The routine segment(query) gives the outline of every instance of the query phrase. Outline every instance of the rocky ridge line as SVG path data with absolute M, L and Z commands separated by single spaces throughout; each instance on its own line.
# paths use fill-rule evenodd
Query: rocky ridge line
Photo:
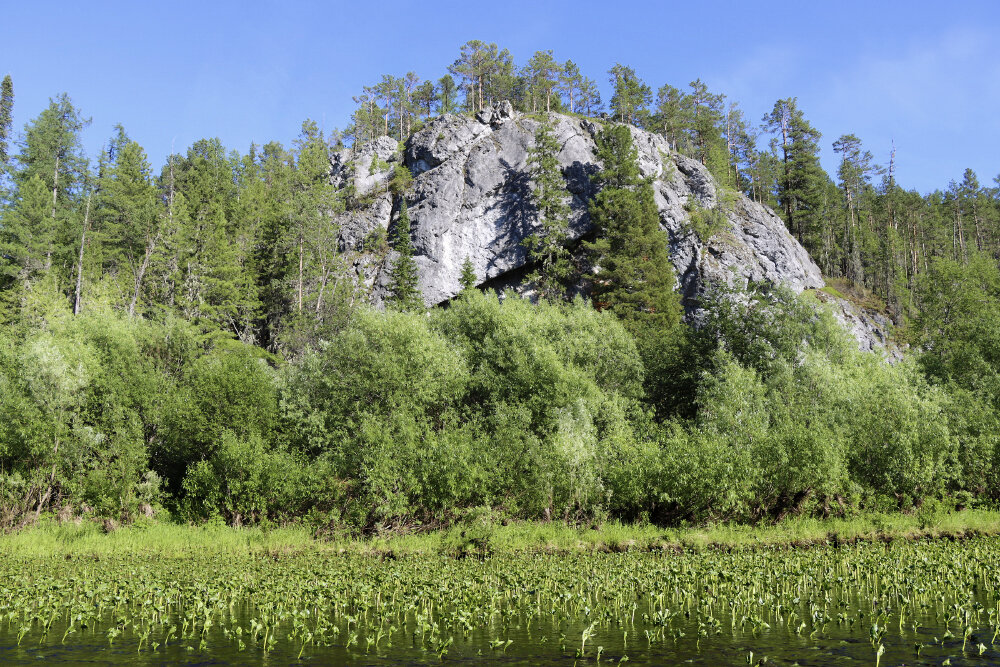
M 359 250 L 378 228 L 388 230 L 397 218 L 399 205 L 387 186 L 395 166 L 402 162 L 415 177 L 407 197 L 420 287 L 428 306 L 445 302 L 461 291 L 459 280 L 464 259 L 469 258 L 482 285 L 518 287 L 529 267 L 522 241 L 539 228 L 531 198 L 528 153 L 541 120 L 534 116 L 515 112 L 509 102 L 500 102 L 472 117 L 446 115 L 433 120 L 410 138 L 402 152 L 396 141 L 386 136 L 358 148 L 336 152 L 331 161 L 331 181 L 337 187 L 350 187 L 361 205 L 336 217 L 343 249 Z M 713 284 L 745 284 L 746 280 L 784 284 L 796 292 L 825 286 L 819 269 L 774 212 L 738 193 L 720 190 L 707 168 L 695 160 L 670 151 L 664 137 L 631 127 L 642 176 L 651 178 L 662 228 L 669 233 L 671 259 L 676 271 L 682 300 L 689 316 L 695 316 L 700 295 Z M 589 177 L 600 169 L 594 140 L 601 126 L 596 120 L 552 113 L 548 117 L 561 148 L 558 157 L 570 196 L 570 239 L 579 239 L 591 230 L 586 204 L 595 193 Z M 885 350 L 888 336 L 884 325 L 845 302 L 833 311 L 858 340 L 860 349 Z M 389 258 L 380 263 L 360 252 L 355 265 L 360 278 L 371 286 L 376 304 L 387 295 Z M 692 226 L 692 214 L 714 218 L 715 233 L 703 240 Z

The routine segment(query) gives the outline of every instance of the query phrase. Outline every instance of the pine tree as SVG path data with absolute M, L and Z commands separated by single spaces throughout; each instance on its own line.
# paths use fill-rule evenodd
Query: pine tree
M 659 216 L 651 183 L 640 177 L 637 154 L 629 128 L 622 124 L 603 129 L 597 138 L 598 158 L 603 164 L 603 170 L 594 176 L 594 181 L 603 186 L 590 205 L 590 215 L 597 234 L 595 241 L 584 244 L 597 271 L 593 281 L 593 301 L 598 308 L 613 310 L 632 330 L 656 331 L 674 327 L 680 320 L 680 304 L 675 290 L 675 273 L 669 258 L 669 238 L 659 225 Z
M 363 143 L 372 141 L 382 132 L 382 109 L 376 103 L 376 96 L 373 89 L 366 86 L 362 95 L 352 97 L 357 107 L 351 117 L 352 122 L 344 132 L 353 138 L 355 144 L 359 146 Z
M 411 238 L 411 226 L 405 199 L 404 197 L 401 204 L 400 214 L 395 226 L 393 246 L 398 255 L 391 272 L 390 288 L 392 293 L 388 303 L 398 310 L 407 311 L 422 310 L 424 306 L 418 285 L 418 276 L 416 264 L 413 258 L 413 250 Z
M 424 82 L 415 89 L 412 100 L 414 105 L 419 111 L 423 113 L 425 118 L 429 118 L 432 113 L 432 109 L 436 96 L 436 90 L 433 82 L 428 80 Z
M 277 351 L 278 333 L 284 319 L 293 309 L 293 290 L 289 288 L 291 276 L 296 275 L 297 258 L 291 233 L 293 176 L 294 156 L 278 142 L 270 142 L 263 147 L 257 162 L 253 189 L 243 198 L 259 218 L 259 229 L 254 261 L 259 289 L 260 307 L 257 326 L 262 346 L 273 351 Z
M 657 128 L 666 138 L 672 150 L 684 152 L 691 149 L 688 145 L 688 135 L 691 122 L 690 115 L 690 98 L 677 88 L 666 83 L 657 92 L 657 102 L 655 118 Z
M 819 141 L 822 135 L 806 121 L 801 110 L 797 106 L 796 97 L 776 101 L 772 111 L 763 118 L 764 129 L 777 135 L 771 142 L 772 151 L 782 163 L 777 184 L 777 201 L 790 232 L 811 252 L 816 252 L 829 230 L 825 228 L 822 214 L 824 189 L 828 180 L 819 163 Z
M 731 186 L 752 198 L 756 199 L 756 195 L 750 175 L 757 161 L 757 134 L 747 125 L 742 111 L 736 103 L 731 103 L 726 114 L 724 130 L 723 134 L 725 141 L 728 158 L 727 181 Z
M 641 81 L 632 68 L 617 63 L 609 72 L 611 82 L 614 86 L 615 92 L 611 99 L 610 105 L 614 114 L 621 122 L 642 126 L 646 111 L 645 107 L 652 102 L 652 93 L 650 87 Z
M 453 78 L 450 74 L 446 74 L 438 80 L 437 89 L 438 89 L 437 98 L 439 113 L 444 114 L 452 113 L 455 108 L 455 95 L 456 85 Z
M 511 58 L 506 49 L 500 53 L 495 43 L 486 43 L 479 40 L 471 40 L 462 46 L 460 56 L 448 69 L 450 73 L 460 76 L 465 81 L 466 94 L 465 103 L 468 110 L 474 112 L 485 108 L 492 98 L 491 79 L 511 62 Z
M 49 100 L 49 105 L 40 115 L 25 126 L 24 138 L 17 160 L 20 166 L 14 175 L 15 183 L 19 189 L 37 177 L 44 183 L 50 195 L 50 232 L 46 233 L 47 247 L 44 268 L 58 267 L 57 278 L 68 278 L 76 254 L 74 250 L 78 227 L 76 218 L 83 184 L 87 176 L 88 166 L 80 142 L 80 133 L 91 121 L 82 117 L 66 94 Z
M 570 113 L 576 113 L 584 80 L 579 68 L 573 61 L 568 60 L 564 63 L 559 82 L 561 92 L 565 93 L 569 101 L 569 109 Z
M 13 208 L 5 212 L 0 230 L 0 274 L 3 280 L 0 287 L 6 288 L 29 281 L 43 273 L 46 265 L 46 258 L 51 256 L 56 240 L 56 230 L 52 223 L 51 212 L 51 197 L 47 185 L 38 174 L 20 186 L 18 199 Z
M 463 262 L 460 278 L 460 284 L 462 287 L 462 292 L 465 292 L 474 289 L 479 282 L 470 258 L 466 256 Z
M 871 225 L 861 225 L 861 218 L 871 214 L 871 205 L 874 194 L 871 185 L 872 176 L 881 172 L 880 168 L 873 163 L 873 156 L 869 151 L 863 150 L 861 140 L 853 134 L 843 135 L 833 144 L 834 152 L 843 156 L 838 172 L 844 194 L 844 200 L 847 211 L 844 228 L 842 264 L 842 275 L 854 282 L 862 284 L 865 280 L 865 261 L 866 247 L 871 241 Z
M 0 84 L 0 173 L 2 173 L 8 162 L 9 158 L 9 146 L 12 127 L 14 94 L 11 76 L 9 74 L 5 76 Z
M 535 284 L 540 297 L 547 300 L 558 300 L 564 293 L 564 285 L 572 270 L 566 243 L 568 236 L 569 215 L 568 194 L 558 160 L 560 145 L 547 121 L 540 124 L 534 138 L 535 144 L 529 151 L 528 161 L 533 182 L 532 199 L 539 217 L 540 231 L 526 238 L 524 244 L 527 249 L 529 261 L 536 265 L 536 269 L 529 277 Z
M 175 303 L 184 317 L 210 329 L 226 331 L 245 341 L 254 341 L 253 320 L 259 306 L 251 264 L 255 243 L 248 233 L 247 222 L 240 214 L 239 155 L 227 152 L 218 139 L 198 140 L 188 151 L 186 156 L 168 165 L 169 172 L 160 181 L 173 180 L 175 195 L 182 195 L 187 214 L 175 219 L 171 247 L 177 254 L 169 262 L 176 270 Z
M 689 98 L 691 111 L 690 126 L 695 152 L 695 157 L 704 165 L 710 166 L 716 176 L 724 172 L 725 165 L 718 165 L 718 158 L 723 156 L 721 129 L 723 119 L 724 96 L 711 93 L 704 82 L 698 79 L 689 84 L 691 91 Z
M 587 116 L 593 116 L 601 111 L 603 104 L 599 89 L 596 82 L 589 78 L 584 77 L 580 85 L 580 107 Z
M 112 143 L 112 162 L 103 169 L 98 182 L 99 195 L 97 203 L 100 214 L 100 224 L 106 270 L 131 278 L 127 289 L 131 296 L 127 311 L 132 316 L 142 292 L 143 282 L 152 256 L 160 239 L 161 214 L 158 193 L 151 177 L 151 169 L 142 146 L 128 137 L 123 128 L 119 124 L 116 138 Z
M 562 66 L 555 61 L 551 50 L 536 52 L 529 61 L 526 70 L 526 77 L 530 83 L 532 103 L 531 108 L 532 112 L 538 111 L 537 104 L 541 97 L 545 99 L 545 111 L 550 113 L 552 92 L 556 87 L 559 76 L 562 71 Z

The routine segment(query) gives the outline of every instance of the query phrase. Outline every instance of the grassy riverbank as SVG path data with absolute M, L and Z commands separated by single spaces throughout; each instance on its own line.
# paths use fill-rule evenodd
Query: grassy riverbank
M 259 528 L 235 528 L 214 524 L 195 526 L 145 520 L 107 533 L 96 521 L 60 522 L 47 517 L 30 527 L 0 536 L 0 556 L 46 556 L 153 554 L 165 556 L 187 556 L 198 553 L 241 554 L 287 554 L 305 552 L 395 554 L 575 552 L 595 551 L 737 549 L 795 547 L 893 539 L 953 538 L 1000 535 L 1000 512 L 988 510 L 966 510 L 893 514 L 872 514 L 846 519 L 791 518 L 774 525 L 760 526 L 727 525 L 666 529 L 653 526 L 624 525 L 614 522 L 581 528 L 555 523 L 512 523 L 505 525 L 476 521 L 446 529 L 426 532 L 390 533 L 368 537 L 345 537 L 317 538 L 305 527 Z

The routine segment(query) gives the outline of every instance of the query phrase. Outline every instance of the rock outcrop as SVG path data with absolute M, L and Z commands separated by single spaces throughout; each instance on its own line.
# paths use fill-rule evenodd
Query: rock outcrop
M 863 308 L 846 299 L 817 290 L 815 297 L 829 308 L 835 318 L 848 333 L 856 340 L 861 351 L 877 353 L 882 354 L 891 364 L 903 360 L 903 348 L 897 345 L 891 335 L 893 324 L 890 319 L 881 313 Z
M 365 239 L 379 227 L 388 230 L 399 212 L 387 186 L 393 167 L 401 160 L 414 176 L 412 187 L 406 195 L 422 292 L 428 306 L 447 301 L 460 291 L 459 279 L 464 261 L 469 258 L 482 285 L 515 286 L 529 269 L 522 241 L 538 229 L 537 215 L 531 202 L 528 152 L 540 123 L 536 117 L 515 112 L 505 101 L 479 113 L 475 118 L 447 115 L 435 119 L 410 138 L 401 154 L 394 140 L 384 138 L 357 149 L 336 153 L 332 165 L 332 182 L 343 187 L 351 183 L 363 205 L 338 216 L 343 247 L 360 249 Z M 669 234 L 671 257 L 677 273 L 679 291 L 689 315 L 695 314 L 699 295 L 712 284 L 762 280 L 786 285 L 797 292 L 825 285 L 819 269 L 773 212 L 738 193 L 722 192 L 707 169 L 697 161 L 670 151 L 664 137 L 632 128 L 642 174 L 652 179 L 661 225 Z M 590 177 L 600 169 L 594 140 L 601 127 L 596 121 L 551 113 L 548 118 L 561 147 L 558 158 L 570 195 L 570 239 L 579 239 L 591 230 L 586 205 L 595 192 Z M 376 301 L 382 300 L 385 280 L 371 264 L 358 271 L 372 287 Z M 704 226 L 692 224 L 692 215 L 713 220 L 711 236 L 703 239 Z

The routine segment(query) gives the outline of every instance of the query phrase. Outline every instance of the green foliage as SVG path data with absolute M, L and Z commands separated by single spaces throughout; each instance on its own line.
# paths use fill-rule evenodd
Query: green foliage
M 567 246 L 569 219 L 568 191 L 558 161 L 559 143 L 554 134 L 547 117 L 535 133 L 535 145 L 529 149 L 528 163 L 530 167 L 533 184 L 532 201 L 538 214 L 540 229 L 522 242 L 528 252 L 528 261 L 537 267 L 528 278 L 535 284 L 540 299 L 556 300 L 564 296 L 566 283 L 573 270 Z
M 406 514 L 412 500 L 428 493 L 421 488 L 439 462 L 433 453 L 435 444 L 449 450 L 455 443 L 447 437 L 436 438 L 435 427 L 450 419 L 469 379 L 464 363 L 439 336 L 430 331 L 426 316 L 415 313 L 360 311 L 346 330 L 286 371 L 281 400 L 283 418 L 293 449 L 330 462 L 335 475 L 352 486 L 354 505 L 345 509 L 361 524 Z M 448 465 L 439 471 L 446 476 L 462 468 Z
M 149 454 L 146 444 L 165 384 L 150 359 L 150 329 L 94 315 L 73 319 L 62 316 L 46 329 L 29 333 L 26 337 L 5 338 L 0 363 L 1 423 L 0 469 L 8 476 L 22 480 L 24 495 L 2 509 L 7 524 L 28 512 L 65 504 L 88 505 L 105 516 L 136 517 L 140 504 L 159 502 L 159 482 L 149 472 Z
M 940 259 L 932 264 L 928 273 L 920 279 L 916 289 L 924 306 L 912 323 L 910 336 L 922 348 L 920 362 L 927 374 L 937 382 L 955 384 L 978 395 L 1000 407 L 1000 359 L 997 355 L 1000 342 L 1000 271 L 993 260 L 978 255 L 968 265 L 948 259 Z
M 0 269 L 5 287 L 23 284 L 43 274 L 56 246 L 56 232 L 51 219 L 51 196 L 42 179 L 36 175 L 20 187 L 21 197 L 14 207 L 6 212 L 0 234 Z
M 778 287 L 714 288 L 701 295 L 697 327 L 681 325 L 675 277 L 651 184 L 641 176 L 631 128 L 599 120 L 597 194 L 589 204 L 594 236 L 585 240 L 593 302 L 562 302 L 571 273 L 567 197 L 548 111 L 600 111 L 600 94 L 575 64 L 541 50 L 519 71 L 508 51 L 474 39 L 437 85 L 408 72 L 363 89 L 350 130 L 327 137 L 308 119 L 291 149 L 272 142 L 239 155 L 212 138 L 197 141 L 154 176 L 143 149 L 118 127 L 92 174 L 79 140 L 87 121 L 63 94 L 26 125 L 16 155 L 9 154 L 13 89 L 7 76 L 0 94 L 0 528 L 23 525 L 49 510 L 127 521 L 166 509 L 179 519 L 265 525 L 306 519 L 331 531 L 459 522 L 494 516 L 588 522 L 608 517 L 643 522 L 767 521 L 789 515 L 919 507 L 922 526 L 940 505 L 985 505 L 1000 500 L 1000 269 L 1000 193 L 968 170 L 944 189 L 925 196 L 903 190 L 851 133 L 833 143 L 842 160 L 835 183 L 818 164 L 820 133 L 808 123 L 794 98 L 779 100 L 758 129 L 772 136 L 770 150 L 757 149 L 758 134 L 739 109 L 695 79 L 685 92 L 666 84 L 655 99 L 630 67 L 612 67 L 614 116 L 666 137 L 663 165 L 685 164 L 672 150 L 698 159 L 720 182 L 718 204 L 707 211 L 689 203 L 690 230 L 704 242 L 723 233 L 739 192 L 775 208 L 828 275 L 828 294 L 892 317 L 911 345 L 908 360 L 894 366 L 858 351 L 819 304 Z M 378 191 L 358 199 L 351 184 L 338 191 L 330 182 L 331 146 L 391 135 L 400 145 L 436 111 L 474 113 L 502 99 L 542 121 L 528 157 L 538 226 L 525 245 L 541 303 L 480 293 L 472 260 L 462 263 L 462 297 L 428 313 L 422 304 L 406 197 L 413 175 L 398 163 L 387 186 L 401 207 L 391 237 L 378 226 L 359 248 L 346 247 L 334 219 L 346 207 L 372 204 Z M 391 258 L 389 313 L 367 311 L 363 264 Z M 481 554 L 482 532 L 471 531 L 452 550 Z
M 721 202 L 708 209 L 702 208 L 696 200 L 692 198 L 683 206 L 688 214 L 688 225 L 690 229 L 702 243 L 706 243 L 718 233 L 725 229 L 727 221 L 724 208 Z
M 470 258 L 467 256 L 463 262 L 460 278 L 460 283 L 463 292 L 475 288 L 479 281 Z
M 9 157 L 9 150 L 11 135 L 13 115 L 14 92 L 11 76 L 7 73 L 4 77 L 0 86 L 0 174 L 6 168 Z
M 396 164 L 393 169 L 393 174 L 389 182 L 389 189 L 395 196 L 403 196 L 411 187 L 413 178 L 409 169 L 404 164 Z M 377 157 L 373 155 L 373 166 Z
M 481 444 L 489 465 L 484 469 L 491 495 L 536 517 L 594 512 L 602 494 L 616 492 L 602 481 L 604 455 L 628 446 L 632 431 L 627 418 L 634 408 L 633 400 L 641 394 L 642 365 L 629 334 L 610 315 L 597 313 L 580 302 L 562 306 L 543 304 L 535 306 L 514 298 L 500 302 L 496 297 L 473 293 L 439 314 L 435 321 L 447 338 L 457 341 L 472 372 L 467 393 L 467 404 L 482 410 L 482 424 L 489 431 Z
M 623 125 L 605 127 L 598 136 L 598 156 L 605 168 L 595 176 L 595 181 L 603 186 L 590 205 L 591 219 L 597 231 L 595 240 L 585 245 L 597 270 L 593 279 L 593 299 L 598 308 L 607 308 L 626 321 L 660 330 L 664 330 L 676 325 L 680 318 L 680 304 L 674 289 L 676 281 L 669 255 L 669 238 L 659 227 L 659 215 L 650 183 L 639 178 L 638 159 L 629 128 Z
M 416 264 L 413 257 L 410 220 L 405 199 L 402 198 L 399 216 L 394 228 L 394 241 L 393 248 L 396 252 L 397 256 L 392 268 L 390 279 L 391 296 L 389 302 L 394 308 L 405 311 L 411 311 L 422 310 L 424 306 L 418 283 L 418 274 Z
M 608 73 L 615 92 L 611 99 L 610 106 L 620 122 L 640 125 L 646 112 L 645 107 L 652 101 L 652 93 L 650 87 L 641 81 L 632 68 L 617 63 Z
M 283 450 L 266 444 L 258 433 L 252 432 L 249 436 L 241 437 L 226 429 L 222 433 L 210 457 L 196 462 L 189 467 L 183 481 L 184 498 L 182 506 L 186 515 L 194 519 L 204 519 L 218 516 L 233 526 L 294 518 L 308 508 L 309 501 L 315 502 L 317 497 L 305 497 L 314 485 L 310 478 L 325 471 L 322 465 L 311 466 Z

